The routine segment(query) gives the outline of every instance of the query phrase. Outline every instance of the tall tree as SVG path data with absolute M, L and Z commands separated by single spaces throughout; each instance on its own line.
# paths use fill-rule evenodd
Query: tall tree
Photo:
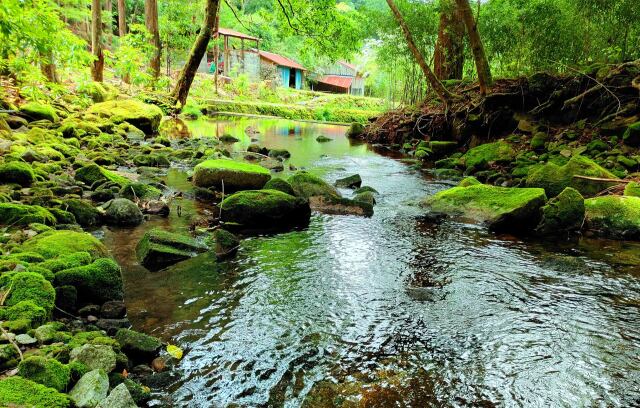
M 475 19 L 468 0 L 456 0 L 456 3 L 464 21 L 467 31 L 476 67 L 481 94 L 486 95 L 492 83 L 492 79 L 489 64 L 485 53 L 483 44 L 480 37 Z
M 117 0 L 118 14 L 118 22 L 119 36 L 122 37 L 127 34 L 126 13 L 126 7 L 125 0 Z
M 464 42 L 465 26 L 460 12 L 453 0 L 440 0 L 440 17 L 437 40 L 434 53 L 434 73 L 440 80 L 457 79 L 462 79 L 464 60 Z
M 214 30 L 218 11 L 219 0 L 207 0 L 205 8 L 204 19 L 202 26 L 192 48 L 188 58 L 182 70 L 179 78 L 172 93 L 173 98 L 180 107 L 186 103 L 189 91 L 199 65 L 207 49 L 208 44 Z
M 158 22 L 158 13 L 157 0 L 145 0 L 145 23 L 147 30 L 151 35 L 151 43 L 154 48 L 154 53 L 150 62 L 153 78 L 156 79 L 159 77 L 160 71 L 161 47 Z
M 92 0 L 92 33 L 91 37 L 92 41 L 92 53 L 95 58 L 92 68 L 92 77 L 95 82 L 103 82 L 104 56 L 101 43 L 102 27 L 101 0 Z
M 424 57 L 417 47 L 410 31 L 399 9 L 393 0 L 386 0 L 397 22 L 400 26 L 402 30 L 409 49 L 413 55 L 429 83 L 438 96 L 445 105 L 449 104 L 453 98 L 453 94 L 449 92 L 435 75 L 427 63 Z

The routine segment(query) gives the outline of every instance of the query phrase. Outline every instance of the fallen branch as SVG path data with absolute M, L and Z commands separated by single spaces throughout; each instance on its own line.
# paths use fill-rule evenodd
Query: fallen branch
M 578 175 L 574 175 L 573 178 L 577 178 L 591 181 L 606 182 L 616 183 L 623 184 L 627 184 L 632 182 L 636 182 L 636 180 L 620 179 L 615 179 L 603 178 L 593 177 Z
M 2 334 L 14 347 L 17 351 L 19 355 L 20 359 L 20 361 L 23 361 L 23 355 L 21 350 L 15 341 L 11 338 L 10 339 L 8 332 L 1 325 L 5 322 L 0 321 L 0 330 Z

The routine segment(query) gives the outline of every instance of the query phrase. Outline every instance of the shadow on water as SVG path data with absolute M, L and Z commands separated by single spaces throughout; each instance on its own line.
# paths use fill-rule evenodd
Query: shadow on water
M 330 181 L 356 172 L 380 193 L 373 218 L 314 214 L 306 230 L 243 240 L 237 259 L 219 263 L 208 253 L 153 274 L 136 263 L 134 247 L 146 229 L 157 226 L 173 231 L 186 231 L 192 217 L 200 216 L 205 209 L 186 199 L 172 203 L 172 210 L 181 204 L 184 215 L 149 221 L 137 229 L 107 231 L 105 241 L 123 266 L 129 317 L 135 327 L 180 345 L 187 351 L 178 368 L 181 378 L 161 394 L 175 406 L 284 406 L 288 407 L 487 406 L 629 406 L 640 397 L 640 277 L 638 271 L 640 245 L 588 239 L 571 242 L 524 241 L 510 236 L 491 235 L 484 228 L 447 221 L 433 225 L 419 220 L 418 200 L 444 188 L 401 162 L 374 153 L 367 145 L 351 145 L 344 135 L 345 127 L 271 119 L 203 119 L 189 124 L 194 137 L 213 137 L 227 133 L 241 140 L 234 148 L 243 151 L 254 137 L 261 146 L 289 149 L 293 166 L 311 168 Z M 170 169 L 166 183 L 178 191 L 190 190 L 185 171 Z M 325 144 L 315 141 L 318 134 L 335 139 Z

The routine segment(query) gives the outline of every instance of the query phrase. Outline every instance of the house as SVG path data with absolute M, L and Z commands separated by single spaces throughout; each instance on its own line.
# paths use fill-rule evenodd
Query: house
M 338 61 L 332 66 L 325 70 L 324 75 L 318 77 L 315 84 L 312 89 L 318 91 L 337 93 L 342 93 L 360 96 L 364 96 L 364 78 L 355 65 L 344 61 Z
M 261 78 L 267 80 L 272 80 L 279 85 L 283 87 L 287 87 L 297 89 L 303 89 L 305 71 L 308 71 L 304 67 L 295 61 L 281 55 L 265 51 L 259 51 L 261 63 Z

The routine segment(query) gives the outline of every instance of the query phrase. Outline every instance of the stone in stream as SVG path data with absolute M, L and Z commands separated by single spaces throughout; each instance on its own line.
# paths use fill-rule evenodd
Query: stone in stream
M 98 404 L 96 408 L 138 408 L 130 393 L 127 387 L 124 383 L 121 383 L 112 390 L 108 397 L 103 400 Z
M 65 391 L 70 379 L 70 371 L 69 367 L 52 358 L 48 358 L 39 356 L 30 356 L 21 361 L 18 367 L 18 375 L 61 392 Z
M 60 230 L 42 233 L 26 241 L 22 246 L 23 252 L 34 252 L 50 259 L 56 258 L 60 256 L 72 254 L 78 252 L 88 252 L 94 259 L 99 257 L 106 256 L 108 252 L 105 246 L 98 239 L 87 233 L 67 230 Z
M 640 240 L 640 197 L 626 196 L 603 196 L 585 200 L 585 225 L 588 230 L 597 235 L 617 239 L 636 240 Z
M 71 350 L 70 357 L 71 362 L 77 361 L 87 366 L 91 370 L 100 369 L 108 373 L 114 370 L 116 366 L 116 354 L 110 346 L 98 344 L 84 344 L 83 346 L 77 347 Z
M 324 143 L 328 142 L 333 141 L 333 139 L 322 135 L 316 138 L 316 141 L 320 143 Z
M 243 230 L 252 230 L 256 231 L 263 230 L 283 231 L 300 226 L 306 226 L 309 222 L 311 212 L 308 201 L 276 190 L 248 190 L 239 192 L 227 197 L 220 205 L 221 211 L 221 218 L 227 227 Z
M 251 189 L 261 189 L 271 178 L 269 170 L 259 165 L 243 163 L 227 159 L 215 159 L 213 160 L 207 160 L 197 165 L 194 170 L 193 183 L 199 187 L 214 187 L 221 191 L 224 183 L 225 192 L 230 192 Z
M 281 191 L 287 194 L 292 195 L 296 195 L 290 183 L 282 178 L 273 178 L 267 182 L 263 188 L 263 189 L 276 190 Z
M 582 226 L 585 215 L 584 197 L 576 190 L 568 186 L 562 193 L 548 201 L 546 205 L 542 207 L 542 219 L 536 230 L 537 233 L 543 235 L 555 235 L 565 231 L 569 232 L 579 230 Z
M 69 393 L 69 395 L 78 408 L 95 408 L 100 402 L 106 398 L 109 390 L 109 380 L 105 370 L 97 369 L 84 374 Z
M 362 184 L 362 180 L 359 174 L 356 174 L 342 178 L 336 180 L 334 184 L 336 187 L 343 188 L 348 188 L 352 189 L 359 188 Z
M 147 231 L 136 247 L 136 253 L 138 261 L 149 270 L 158 270 L 190 258 L 194 256 L 198 253 L 206 251 L 206 246 L 188 236 L 172 233 L 156 228 Z
M 105 212 L 105 219 L 107 224 L 117 226 L 136 226 L 142 223 L 143 219 L 143 214 L 135 203 L 125 198 L 118 198 L 109 201 L 101 207 Z
M 524 232 L 536 226 L 540 219 L 540 209 L 546 202 L 545 190 L 538 188 L 510 188 L 479 184 L 464 187 L 455 187 L 438 193 L 426 199 L 423 203 L 430 211 L 450 215 L 459 216 L 483 223 L 495 230 L 519 232 Z
M 210 245 L 214 248 L 217 259 L 221 260 L 229 258 L 235 256 L 237 252 L 238 248 L 240 244 L 240 240 L 233 234 L 223 229 L 216 229 L 213 233 L 210 239 Z
M 157 356 L 162 344 L 158 338 L 142 333 L 127 329 L 119 329 L 116 334 L 115 337 L 121 347 L 123 352 L 134 361 L 148 363 Z
M 119 265 L 109 258 L 99 258 L 91 264 L 63 270 L 57 273 L 54 280 L 56 286 L 62 286 L 69 285 L 74 286 L 77 290 L 79 303 L 84 304 L 95 302 L 102 303 L 111 300 L 119 300 L 123 299 L 123 284 Z

